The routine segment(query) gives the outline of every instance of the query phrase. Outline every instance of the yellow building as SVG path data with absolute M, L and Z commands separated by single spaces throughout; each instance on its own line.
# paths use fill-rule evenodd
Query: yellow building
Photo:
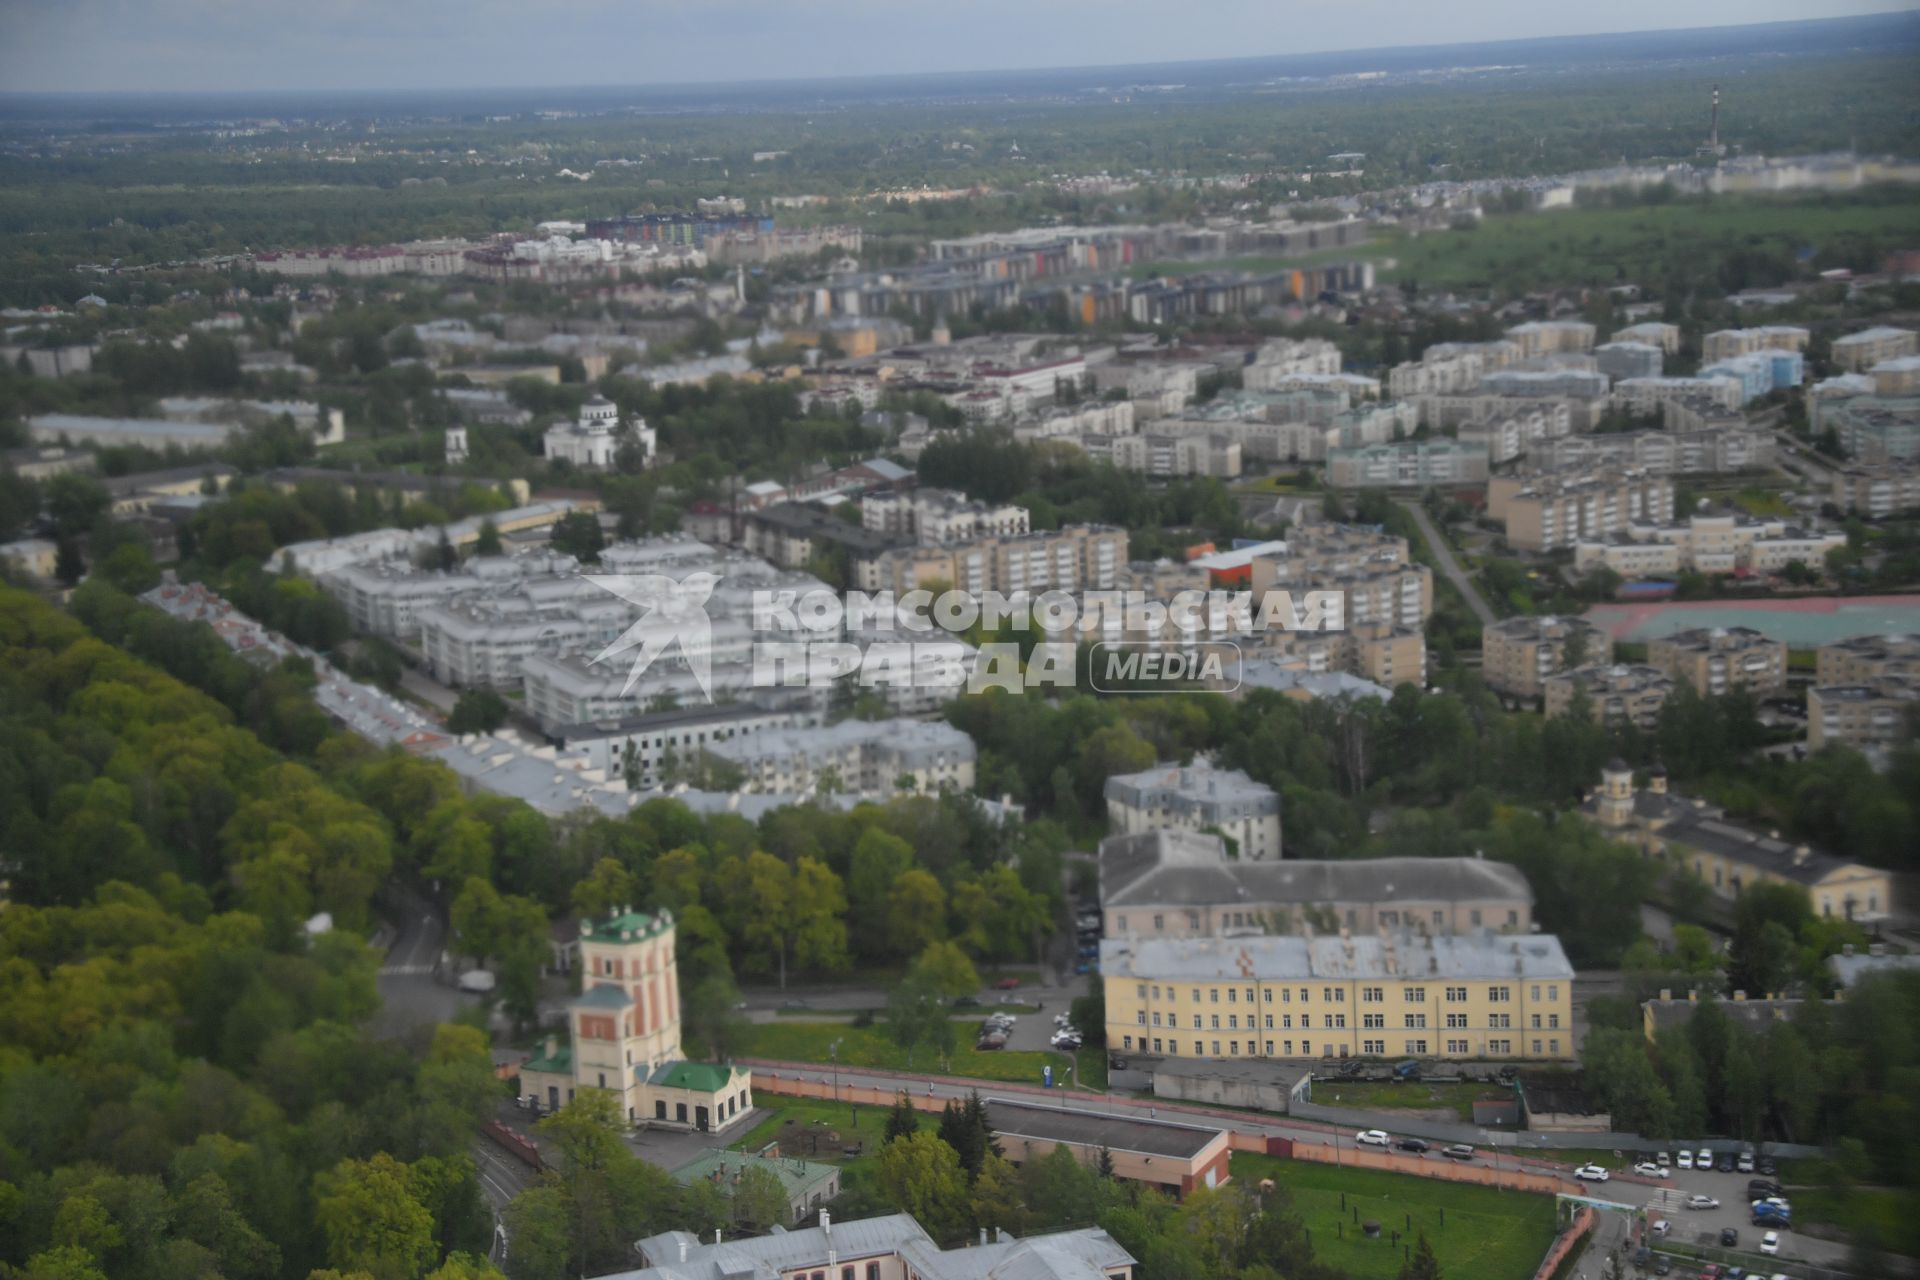
M 543 1109 L 556 1110 L 571 1100 L 578 1089 L 597 1088 L 613 1092 L 628 1122 L 704 1132 L 718 1132 L 744 1119 L 752 1108 L 751 1073 L 735 1066 L 690 1063 L 682 1056 L 674 920 L 666 910 L 653 914 L 628 910 L 601 921 L 581 921 L 579 953 L 584 989 L 568 1006 L 569 1046 L 559 1046 L 557 1037 L 548 1037 L 541 1053 L 521 1067 L 521 1091 Z
M 1655 770 L 1645 791 L 1636 789 L 1631 768 L 1617 758 L 1604 768 L 1601 787 L 1590 796 L 1582 809 L 1615 839 L 1637 846 L 1645 856 L 1660 856 L 1695 872 L 1714 894 L 1734 900 L 1746 886 L 1762 882 L 1797 885 L 1807 892 L 1814 911 L 1823 917 L 1869 922 L 1884 919 L 1890 912 L 1893 890 L 1891 873 L 1815 850 L 1810 845 L 1742 824 L 1708 802 L 1668 792 L 1664 770 Z
M 1548 935 L 1500 936 L 1485 932 L 1435 936 L 1406 932 L 1354 935 L 1108 940 L 1100 947 L 1109 1047 L 1150 1057 L 1326 1059 L 1405 1056 L 1468 1059 L 1572 1060 L 1576 1050 L 1572 1021 L 1572 969 L 1557 938 Z

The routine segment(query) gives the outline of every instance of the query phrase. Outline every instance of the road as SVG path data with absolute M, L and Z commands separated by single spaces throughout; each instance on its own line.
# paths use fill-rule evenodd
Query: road
M 529 1165 L 507 1153 L 500 1145 L 482 1135 L 474 1140 L 472 1150 L 481 1187 L 494 1217 L 495 1225 L 494 1239 L 488 1258 L 497 1265 L 504 1265 L 510 1244 L 501 1216 L 506 1204 L 532 1183 L 536 1175 Z
M 1483 626 L 1496 622 L 1495 615 L 1479 592 L 1476 585 L 1457 562 L 1446 539 L 1419 502 L 1412 500 L 1397 500 L 1399 505 L 1413 517 L 1433 554 L 1441 571 L 1454 585 Z
M 1730 1228 L 1738 1232 L 1737 1248 L 1753 1253 L 1765 1229 L 1752 1226 L 1747 1182 L 1754 1174 L 1675 1170 L 1672 1188 L 1635 1186 L 1633 1202 L 1647 1204 L 1649 1221 L 1663 1218 L 1674 1223 L 1669 1238 L 1676 1243 L 1717 1247 L 1721 1229 Z M 1819 1265 L 1844 1266 L 1849 1250 L 1844 1243 L 1811 1237 L 1789 1230 L 1780 1232 L 1781 1248 L 1778 1257 L 1783 1262 L 1801 1261 Z M 1720 1201 L 1720 1208 L 1710 1210 L 1688 1210 L 1683 1207 L 1688 1197 L 1699 1193 Z M 1627 1184 L 1617 1181 L 1611 1185 L 1619 1199 L 1626 1199 Z M 1787 1199 L 1792 1200 L 1792 1188 L 1787 1189 Z M 1741 1258 L 1743 1264 L 1752 1267 L 1754 1263 Z

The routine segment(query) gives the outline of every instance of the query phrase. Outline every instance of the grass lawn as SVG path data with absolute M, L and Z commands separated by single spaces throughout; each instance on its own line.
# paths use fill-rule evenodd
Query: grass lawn
M 1075 1075 L 1080 1085 L 1091 1090 L 1104 1091 L 1108 1085 L 1107 1050 L 1103 1047 L 1084 1047 L 1075 1052 L 1076 1067 Z
M 936 1054 L 924 1047 L 916 1050 L 910 1064 L 906 1052 L 888 1038 L 883 1027 L 855 1028 L 846 1023 L 788 1021 L 750 1025 L 741 1053 L 745 1056 L 824 1064 L 831 1062 L 829 1046 L 839 1042 L 838 1063 L 847 1068 L 869 1067 L 936 1072 L 941 1070 Z M 1062 1055 L 1030 1051 L 976 1051 L 969 1042 L 976 1038 L 979 1024 L 970 1022 L 955 1025 L 955 1047 L 947 1073 L 964 1077 L 1040 1084 L 1044 1065 L 1064 1066 Z
M 1450 1111 L 1463 1120 L 1472 1122 L 1472 1104 L 1477 1101 L 1510 1101 L 1513 1097 L 1513 1089 L 1495 1085 L 1468 1083 L 1418 1083 L 1318 1081 L 1314 1093 L 1314 1101 L 1321 1105 L 1346 1107 L 1364 1110 Z
M 1405 1244 L 1409 1214 L 1414 1232 L 1427 1234 L 1445 1275 L 1487 1280 L 1529 1280 L 1555 1235 L 1554 1204 L 1549 1197 L 1388 1173 L 1288 1160 L 1252 1153 L 1234 1153 L 1231 1166 L 1232 1177 L 1254 1183 L 1267 1177 L 1291 1191 L 1295 1209 L 1310 1232 L 1316 1257 L 1360 1280 L 1394 1280 L 1403 1264 L 1403 1252 L 1390 1239 L 1390 1232 L 1399 1230 Z M 1357 1221 L 1379 1221 L 1383 1234 L 1379 1239 L 1364 1239 Z
M 1793 509 L 1780 493 L 1753 488 L 1744 488 L 1732 500 L 1746 514 L 1756 517 L 1787 517 L 1793 515 Z
M 853 1159 L 844 1155 L 845 1146 L 855 1143 L 864 1145 L 863 1158 L 877 1151 L 883 1142 L 889 1108 L 797 1100 L 782 1100 L 772 1107 L 762 1106 L 771 1113 L 731 1146 L 735 1150 L 758 1151 L 771 1141 L 781 1140 L 783 1155 L 843 1164 Z M 933 1128 L 938 1121 L 935 1116 L 918 1113 L 921 1128 Z M 763 1095 L 770 1100 L 778 1095 Z

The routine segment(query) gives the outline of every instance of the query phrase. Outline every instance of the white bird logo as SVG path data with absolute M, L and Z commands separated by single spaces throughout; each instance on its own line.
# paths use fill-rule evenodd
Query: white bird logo
M 711 624 L 705 605 L 720 580 L 718 575 L 702 571 L 693 573 L 678 581 L 661 574 L 615 575 L 584 575 L 589 581 L 639 607 L 642 612 L 626 631 L 591 660 L 591 664 L 638 647 L 622 692 L 629 692 L 656 659 L 678 640 L 683 657 L 707 702 L 712 702 L 710 682 Z

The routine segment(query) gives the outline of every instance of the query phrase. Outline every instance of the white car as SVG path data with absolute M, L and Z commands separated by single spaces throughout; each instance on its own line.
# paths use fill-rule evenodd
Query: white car
M 1686 1203 L 1689 1210 L 1706 1210 L 1717 1209 L 1720 1203 L 1716 1198 L 1702 1194 L 1696 1194 L 1689 1197 Z
M 1390 1137 L 1386 1132 L 1375 1129 L 1358 1132 L 1355 1140 L 1358 1144 L 1385 1147 L 1390 1146 Z
M 1767 1231 L 1763 1236 L 1759 1246 L 1760 1252 L 1765 1255 L 1775 1255 L 1779 1252 L 1780 1244 L 1779 1234 L 1775 1231 Z
M 1577 1179 L 1596 1182 L 1607 1182 L 1610 1176 L 1608 1169 L 1597 1165 L 1590 1164 L 1579 1167 L 1574 1171 L 1574 1175 Z
M 1710 1149 L 1701 1148 L 1695 1154 L 1695 1168 L 1702 1170 L 1711 1170 L 1714 1166 L 1714 1156 Z
M 1692 1152 L 1685 1150 L 1681 1150 L 1677 1155 L 1677 1164 L 1680 1169 L 1685 1170 L 1692 1170 L 1694 1166 Z
M 1669 1169 L 1653 1162 L 1642 1162 L 1634 1166 L 1633 1172 L 1640 1176 L 1659 1179 L 1670 1177 Z

